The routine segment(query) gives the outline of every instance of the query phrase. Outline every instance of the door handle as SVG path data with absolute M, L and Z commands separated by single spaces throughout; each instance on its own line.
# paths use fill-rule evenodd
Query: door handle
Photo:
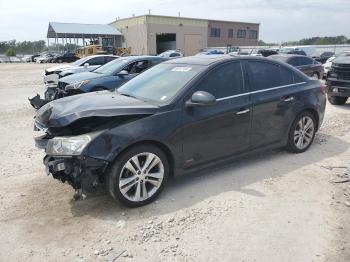
M 294 99 L 293 95 L 292 97 L 288 97 L 283 99 L 284 102 L 290 102 L 294 100 Z
M 245 109 L 243 110 L 242 110 L 238 112 L 235 113 L 238 115 L 244 114 L 250 112 L 250 109 Z

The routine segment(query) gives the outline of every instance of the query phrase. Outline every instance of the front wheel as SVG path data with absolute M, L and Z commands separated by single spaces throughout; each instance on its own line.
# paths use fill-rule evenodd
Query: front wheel
M 167 181 L 169 174 L 169 167 L 167 158 L 163 151 L 155 146 L 146 144 L 144 145 L 138 145 L 127 150 L 119 156 L 107 174 L 106 181 L 107 189 L 114 199 L 129 207 L 137 207 L 145 205 L 153 201 L 162 191 Z
M 314 139 L 316 131 L 316 122 L 314 117 L 312 113 L 305 111 L 300 114 L 295 120 L 292 125 L 289 133 L 287 146 L 287 150 L 294 153 L 301 153 L 307 150 L 311 145 Z
M 348 98 L 349 97 L 342 97 L 332 96 L 328 95 L 328 101 L 333 105 L 344 105 L 346 102 Z

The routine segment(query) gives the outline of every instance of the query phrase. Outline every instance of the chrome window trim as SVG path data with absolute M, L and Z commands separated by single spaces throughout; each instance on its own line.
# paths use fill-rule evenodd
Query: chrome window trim
M 248 92 L 236 95 L 225 97 L 216 99 L 216 101 L 221 101 L 229 99 L 243 96 L 253 94 L 264 92 L 268 91 L 275 90 L 288 87 L 299 85 L 306 84 L 306 82 L 301 82 L 299 83 L 291 84 L 287 85 L 279 86 L 256 91 Z

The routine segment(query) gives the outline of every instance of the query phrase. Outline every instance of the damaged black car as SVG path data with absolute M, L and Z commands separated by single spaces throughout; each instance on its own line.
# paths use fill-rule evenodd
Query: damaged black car
M 154 200 L 164 188 L 169 177 L 199 169 L 217 162 L 226 161 L 247 152 L 269 148 L 286 147 L 290 152 L 300 153 L 306 151 L 312 144 L 315 134 L 322 122 L 326 103 L 325 90 L 319 81 L 310 79 L 298 70 L 286 64 L 263 58 L 243 57 L 214 56 L 212 57 L 190 57 L 167 61 L 152 68 L 132 79 L 114 92 L 100 92 L 78 95 L 57 100 L 45 105 L 37 113 L 35 121 L 36 144 L 47 149 L 44 163 L 48 173 L 55 178 L 72 185 L 78 196 L 82 196 L 86 184 L 105 184 L 109 193 L 115 200 L 132 207 L 144 205 Z

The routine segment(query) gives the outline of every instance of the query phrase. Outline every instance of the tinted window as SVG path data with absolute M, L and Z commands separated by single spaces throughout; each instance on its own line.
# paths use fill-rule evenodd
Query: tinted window
M 280 73 L 280 68 L 279 66 L 275 64 L 257 61 L 252 61 L 248 63 L 250 71 L 250 76 L 252 91 L 262 90 L 265 89 L 279 86 L 283 85 L 283 81 L 282 83 Z
M 293 66 L 298 66 L 299 64 L 298 58 L 296 57 L 292 58 L 290 58 L 287 63 Z
M 298 58 L 300 62 L 299 61 L 300 65 L 309 65 L 313 64 L 313 60 L 309 58 L 305 57 L 300 57 Z
M 110 56 L 106 56 L 105 59 L 105 63 L 107 63 L 117 58 L 117 57 Z
M 93 58 L 87 61 L 88 64 L 89 62 L 89 65 L 100 65 L 104 64 L 104 57 L 96 57 L 94 58 Z
M 282 66 L 280 66 L 280 73 L 281 85 L 289 85 L 294 83 L 293 75 L 294 73 L 293 71 L 289 69 Z
M 221 98 L 243 93 L 244 89 L 243 88 L 243 82 L 242 75 L 241 66 L 239 62 L 232 63 L 226 64 L 219 66 L 212 70 L 204 77 L 196 88 L 197 91 L 205 91 L 212 94 L 217 98 Z
M 176 57 L 181 55 L 178 53 L 173 53 L 169 55 L 171 56 L 169 57 Z
M 153 63 L 152 64 L 152 66 L 156 65 L 164 61 L 165 60 L 159 59 L 155 59 L 149 62 Z
M 293 76 L 294 72 L 288 68 L 275 64 L 258 61 L 252 61 L 248 63 L 250 71 L 249 74 L 251 80 L 252 90 L 253 91 L 261 90 L 269 88 L 287 85 L 293 84 L 294 82 Z
M 140 73 L 148 68 L 149 66 L 148 60 L 145 60 L 141 61 L 137 61 L 133 63 L 130 64 L 124 68 L 122 69 L 128 71 L 129 74 L 136 74 Z

